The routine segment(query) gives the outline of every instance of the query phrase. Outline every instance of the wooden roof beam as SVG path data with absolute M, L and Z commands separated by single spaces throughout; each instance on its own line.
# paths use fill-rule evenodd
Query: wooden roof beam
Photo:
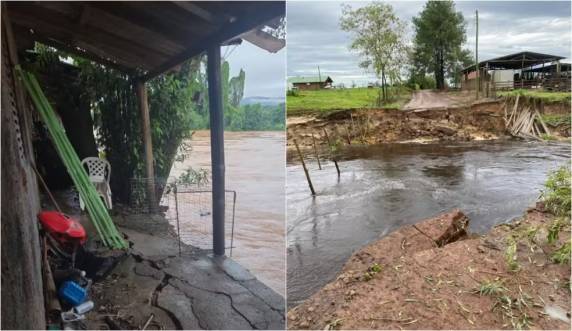
M 219 24 L 223 23 L 228 20 L 217 17 L 207 10 L 204 9 L 195 3 L 183 1 L 172 1 L 172 3 L 179 7 L 196 16 L 210 23 Z
M 134 61 L 142 65 L 142 69 L 146 69 L 155 66 L 168 56 L 155 54 L 152 50 L 139 46 L 121 38 L 101 32 L 96 29 L 89 29 L 83 28 L 69 22 L 70 19 L 60 14 L 54 14 L 42 12 L 41 16 L 37 11 L 21 10 L 21 7 L 11 7 L 11 16 L 14 23 L 34 30 L 44 35 L 51 35 L 58 36 L 57 39 L 65 40 L 67 44 L 76 44 L 81 41 L 95 45 L 102 49 L 106 49 L 110 57 L 115 57 L 122 58 L 127 61 Z
M 98 44 L 109 45 L 113 45 L 117 48 L 123 49 L 127 49 L 140 57 L 151 60 L 152 63 L 161 62 L 165 57 L 169 57 L 170 53 L 163 53 L 157 50 L 146 47 L 146 45 L 141 45 L 131 40 L 111 34 L 96 27 L 89 25 L 82 26 L 78 24 L 79 17 L 76 19 L 49 9 L 34 6 L 12 5 L 10 9 L 13 16 L 16 15 L 19 21 L 24 23 L 27 21 L 41 28 L 63 31 L 77 39 L 93 40 Z
M 85 51 L 79 48 L 67 45 L 61 42 L 48 38 L 37 33 L 32 34 L 33 39 L 46 45 L 74 55 L 76 55 L 103 65 L 130 75 L 134 75 L 136 72 L 135 68 L 128 67 L 124 64 L 118 63 L 111 60 L 107 58 L 99 56 L 93 53 Z
M 202 53 L 214 45 L 220 45 L 227 41 L 253 29 L 277 17 L 284 15 L 285 11 L 285 4 L 282 2 L 266 2 L 264 8 L 260 8 L 249 17 L 238 18 L 235 22 L 226 24 L 216 33 L 201 40 L 183 52 L 155 68 L 151 70 L 146 74 L 140 77 L 140 80 L 147 81 L 177 66 L 188 59 Z

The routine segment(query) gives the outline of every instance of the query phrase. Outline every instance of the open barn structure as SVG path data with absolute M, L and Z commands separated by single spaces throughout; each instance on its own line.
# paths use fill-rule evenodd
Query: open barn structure
M 137 94 L 142 120 L 140 124 L 144 144 L 146 172 L 149 196 L 153 196 L 155 175 L 146 82 L 160 75 L 177 70 L 182 63 L 195 56 L 206 53 L 208 58 L 207 72 L 212 154 L 213 248 L 215 255 L 225 255 L 224 221 L 225 209 L 225 174 L 221 77 L 221 46 L 237 44 L 245 40 L 274 53 L 286 45 L 284 40 L 273 37 L 267 30 L 277 27 L 285 13 L 285 2 L 224 1 L 220 2 L 139 2 L 135 1 L 75 2 L 36 1 L 32 2 L 2 2 L 2 254 L 2 329 L 44 329 L 45 325 L 39 239 L 36 216 L 40 209 L 38 179 L 34 170 L 35 154 L 31 141 L 34 129 L 31 120 L 33 110 L 22 84 L 17 78 L 14 68 L 18 65 L 22 52 L 33 47 L 38 42 L 118 70 L 131 76 Z
M 478 85 L 480 90 L 487 96 L 493 91 L 505 89 L 514 89 L 521 88 L 525 89 L 536 88 L 543 88 L 553 90 L 570 90 L 570 64 L 560 62 L 565 57 L 554 55 L 526 51 L 516 53 L 486 60 L 478 63 L 479 80 Z M 463 69 L 463 79 L 461 84 L 463 89 L 475 89 L 477 85 L 477 70 L 475 70 L 476 65 L 474 64 Z

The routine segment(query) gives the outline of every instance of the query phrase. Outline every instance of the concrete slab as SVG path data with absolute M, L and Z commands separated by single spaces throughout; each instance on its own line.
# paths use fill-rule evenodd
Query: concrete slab
M 220 257 L 215 258 L 202 251 L 189 247 L 184 247 L 186 254 L 178 257 L 178 243 L 173 237 L 157 237 L 131 229 L 121 229 L 127 236 L 132 245 L 131 256 L 119 263 L 111 273 L 111 279 L 105 279 L 108 283 L 95 301 L 97 307 L 104 301 L 112 308 L 109 315 L 128 316 L 128 320 L 117 317 L 112 323 L 123 328 L 137 328 L 144 324 L 150 313 L 155 314 L 158 326 L 183 329 L 285 329 L 285 302 L 284 298 L 259 281 L 246 269 L 231 259 Z M 105 322 L 95 316 L 94 321 L 101 323 Z M 102 325 L 94 323 L 88 325 L 93 327 Z
M 193 312 L 193 306 L 189 298 L 179 290 L 170 285 L 166 285 L 157 296 L 157 306 L 162 309 L 169 312 L 172 316 L 176 318 L 178 326 L 179 327 L 185 330 L 192 330 L 201 329 L 201 327 L 198 319 Z

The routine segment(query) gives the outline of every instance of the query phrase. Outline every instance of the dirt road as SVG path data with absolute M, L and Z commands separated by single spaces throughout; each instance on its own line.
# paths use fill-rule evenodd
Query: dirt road
M 442 108 L 447 108 L 459 106 L 470 100 L 470 96 L 464 92 L 438 92 L 430 90 L 421 90 L 413 92 L 412 99 L 402 108 L 405 110 L 427 109 Z

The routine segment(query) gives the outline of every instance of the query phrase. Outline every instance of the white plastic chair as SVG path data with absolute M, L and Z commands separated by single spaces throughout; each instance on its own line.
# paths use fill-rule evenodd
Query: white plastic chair
M 99 194 L 103 199 L 108 209 L 112 209 L 112 203 L 111 192 L 109 184 L 110 177 L 111 171 L 111 167 L 108 161 L 101 159 L 97 157 L 88 157 L 83 159 L 81 163 L 83 167 L 87 164 L 88 173 L 90 181 L 95 185 L 96 189 Z M 86 209 L 84 203 L 80 196 L 80 207 L 82 210 Z

